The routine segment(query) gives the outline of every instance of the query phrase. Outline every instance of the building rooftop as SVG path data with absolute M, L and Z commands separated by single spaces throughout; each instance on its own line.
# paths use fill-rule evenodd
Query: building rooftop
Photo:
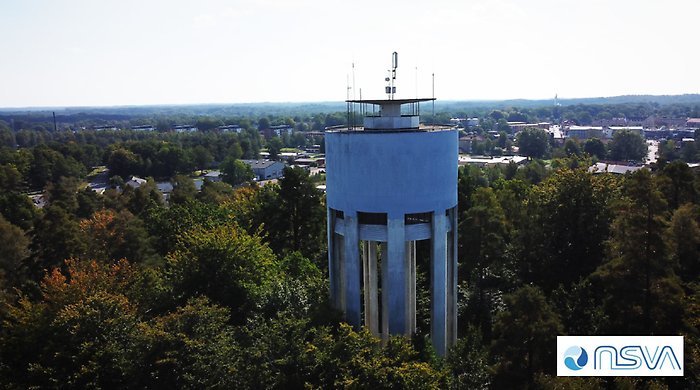
M 624 174 L 629 172 L 633 172 L 642 169 L 647 169 L 642 166 L 635 166 L 616 164 L 608 164 L 604 162 L 599 162 L 595 164 L 588 168 L 588 172 L 595 174 L 604 173 L 620 174 Z
M 457 129 L 452 125 L 439 125 L 441 124 L 431 125 L 421 124 L 418 129 L 412 128 L 384 129 L 369 129 L 365 130 L 364 127 L 353 127 L 355 128 L 344 127 L 330 128 L 325 131 L 330 133 L 335 132 L 346 132 L 350 133 L 354 132 L 373 133 L 383 133 L 400 132 L 404 133 L 417 132 L 424 132 L 439 131 L 452 130 Z
M 268 160 L 241 160 L 245 163 L 251 166 L 251 168 L 256 169 L 263 169 L 271 166 L 277 163 L 283 164 L 281 162 Z
M 405 104 L 432 101 L 436 100 L 436 98 L 413 98 L 409 99 L 376 99 L 354 100 L 346 100 L 347 103 L 360 103 L 381 105 L 394 104 Z

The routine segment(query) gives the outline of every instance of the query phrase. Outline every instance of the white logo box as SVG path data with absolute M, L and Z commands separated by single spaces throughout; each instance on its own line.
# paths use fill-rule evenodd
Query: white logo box
M 684 376 L 684 353 L 683 336 L 557 336 L 557 376 Z

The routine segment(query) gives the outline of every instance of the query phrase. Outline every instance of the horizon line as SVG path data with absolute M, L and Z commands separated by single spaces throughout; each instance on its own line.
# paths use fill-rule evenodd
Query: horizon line
M 0 107 L 0 111 L 14 111 L 29 110 L 40 111 L 45 110 L 74 109 L 87 108 L 91 109 L 98 108 L 127 108 L 150 107 L 168 107 L 217 106 L 256 105 L 292 105 L 315 104 L 345 104 L 345 100 L 323 100 L 313 101 L 262 101 L 240 102 L 178 103 L 156 103 L 134 104 L 63 105 L 11 106 L 6 106 Z M 700 93 L 682 93 L 680 94 L 629 94 L 605 96 L 566 97 L 538 98 L 513 98 L 491 99 L 436 99 L 436 102 L 494 103 L 516 101 L 530 101 L 535 102 L 539 101 L 556 100 L 560 102 L 570 100 L 601 99 L 606 99 L 626 97 L 647 97 L 700 96 Z

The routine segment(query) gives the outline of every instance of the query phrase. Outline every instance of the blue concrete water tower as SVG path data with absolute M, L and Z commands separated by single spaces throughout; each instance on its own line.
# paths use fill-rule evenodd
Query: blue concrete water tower
M 419 123 L 420 103 L 435 99 L 393 99 L 393 91 L 387 86 L 388 100 L 349 100 L 348 111 L 350 126 L 325 132 L 330 291 L 332 302 L 344 315 L 347 322 L 357 327 L 365 325 L 375 334 L 385 338 L 389 335 L 410 335 L 416 331 L 416 241 L 429 240 L 430 249 L 431 315 L 431 340 L 440 356 L 457 340 L 457 192 L 458 134 L 456 129 L 444 126 L 426 126 Z M 358 112 L 363 118 L 363 126 L 352 126 L 353 119 Z

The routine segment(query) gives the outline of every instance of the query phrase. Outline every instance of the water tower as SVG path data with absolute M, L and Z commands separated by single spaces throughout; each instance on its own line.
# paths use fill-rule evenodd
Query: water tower
M 332 302 L 344 315 L 346 321 L 357 328 L 364 324 L 375 334 L 385 338 L 389 335 L 410 335 L 416 331 L 416 243 L 428 239 L 430 251 L 431 326 L 430 335 L 436 351 L 442 356 L 457 339 L 457 199 L 458 134 L 455 128 L 444 126 L 426 126 L 419 123 L 420 102 L 434 101 L 434 98 L 394 99 L 397 56 L 394 52 L 386 89 L 387 99 L 375 100 L 348 100 L 348 127 L 329 130 L 325 132 L 330 293 Z M 362 125 L 353 123 L 358 115 L 363 121 Z

